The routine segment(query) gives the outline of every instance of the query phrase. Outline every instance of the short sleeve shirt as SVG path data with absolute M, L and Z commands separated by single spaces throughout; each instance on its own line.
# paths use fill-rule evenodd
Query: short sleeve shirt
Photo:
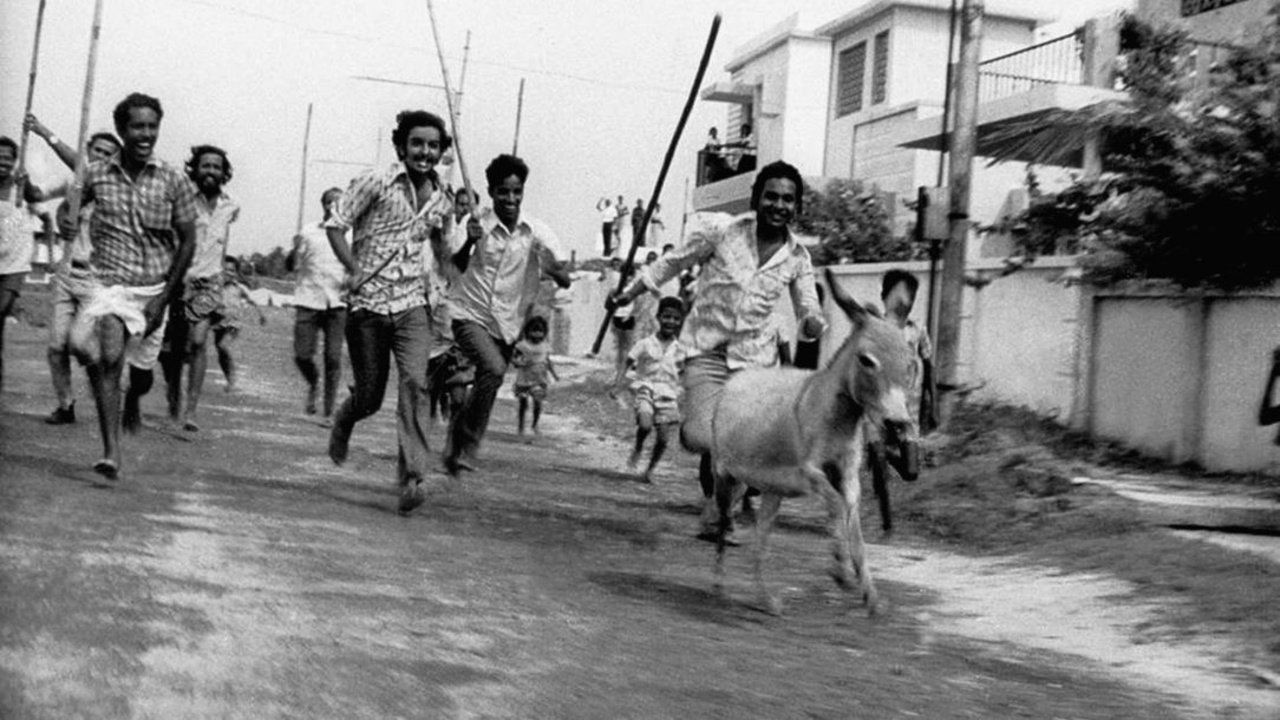
M 219 277 L 224 272 L 223 263 L 229 239 L 230 227 L 239 217 L 240 207 L 234 199 L 224 192 L 215 198 L 213 205 L 209 206 L 193 185 L 192 189 L 196 211 L 196 247 L 193 259 L 186 275 L 187 279 Z
M 627 358 L 634 363 L 632 389 L 648 388 L 656 399 L 677 400 L 681 391 L 680 375 L 689 354 L 685 345 L 677 337 L 664 343 L 656 334 L 646 336 L 634 344 Z
M 90 220 L 90 229 L 93 246 L 91 261 L 96 277 L 104 283 L 131 286 L 153 285 L 164 281 L 175 257 L 178 243 L 175 227 L 182 224 L 193 224 L 197 218 L 192 184 L 179 170 L 156 159 L 151 159 L 135 178 L 130 178 L 117 159 L 91 162 L 86 174 L 83 201 L 95 203 Z

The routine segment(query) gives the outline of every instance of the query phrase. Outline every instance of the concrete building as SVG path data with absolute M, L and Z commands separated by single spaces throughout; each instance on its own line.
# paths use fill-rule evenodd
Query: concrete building
M 867 0 L 833 19 L 812 25 L 798 12 L 742 46 L 725 68 L 730 78 L 704 87 L 702 99 L 727 103 L 725 143 L 738 142 L 743 122 L 753 128 L 756 167 L 782 158 L 797 166 L 811 182 L 822 183 L 831 178 L 855 178 L 893 196 L 899 232 L 904 232 L 911 215 L 901 200 L 914 198 L 917 187 L 936 185 L 940 155 L 935 148 L 898 147 L 900 131 L 918 121 L 938 126 L 944 103 L 950 0 Z M 1051 10 L 1026 11 L 1026 7 L 996 0 L 987 3 L 983 57 L 993 59 L 1032 46 L 1037 28 L 1055 17 Z M 698 211 L 745 212 L 754 173 L 749 171 L 721 176 L 700 172 L 691 207 Z M 979 169 L 975 181 L 974 216 L 984 221 L 993 221 L 1010 193 L 1023 186 L 1025 167 L 1013 164 Z M 700 152 L 705 169 L 709 152 Z

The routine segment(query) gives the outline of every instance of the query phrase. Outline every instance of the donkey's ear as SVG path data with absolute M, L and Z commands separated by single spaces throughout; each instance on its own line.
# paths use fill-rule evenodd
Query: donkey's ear
M 831 269 L 828 266 L 825 270 L 825 280 L 829 294 L 838 307 L 844 312 L 855 325 L 861 325 L 866 319 L 869 311 L 851 297 L 839 286 Z

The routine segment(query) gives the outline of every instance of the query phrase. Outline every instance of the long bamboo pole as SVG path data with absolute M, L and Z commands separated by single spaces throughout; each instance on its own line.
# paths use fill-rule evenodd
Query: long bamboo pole
M 79 216 L 83 184 L 88 162 L 88 154 L 85 148 L 89 132 L 89 121 L 91 110 L 96 68 L 97 55 L 101 31 L 103 11 L 103 0 L 95 0 L 94 12 L 81 110 L 81 115 L 76 148 L 78 152 L 75 181 L 68 199 L 69 217 L 73 223 Z
M 306 196 L 309 143 L 313 112 L 313 103 L 308 103 L 308 107 L 304 133 L 304 140 L 302 149 L 299 198 L 295 232 L 300 234 L 303 225 Z
M 461 115 L 461 109 L 467 70 L 471 40 L 471 31 L 468 30 L 466 36 L 457 92 L 456 104 L 456 108 L 459 118 Z
M 662 189 L 680 139 L 700 89 L 715 43 L 721 22 L 721 16 L 718 12 L 714 17 L 695 78 L 678 122 L 668 147 L 649 202 L 639 229 L 635 234 L 620 276 L 617 293 L 624 288 L 638 248 L 643 242 L 645 233 L 653 214 L 655 205 L 659 202 Z M 591 349 L 591 355 L 598 354 L 615 309 L 609 306 Z
M 521 78 L 519 85 L 513 144 L 512 155 L 518 155 L 518 145 L 522 118 L 523 100 L 524 95 L 525 79 Z
M 453 145 L 463 179 L 464 186 L 469 196 L 475 197 L 465 161 L 459 133 L 458 112 L 455 106 L 454 95 L 451 89 L 450 78 L 444 58 L 432 0 L 427 0 L 427 4 L 430 21 L 444 84 L 447 106 L 449 111 L 453 134 Z
M 20 138 L 20 144 L 18 156 L 19 182 L 15 184 L 15 204 L 19 207 L 23 206 L 25 190 L 25 162 L 30 132 L 25 121 L 32 111 L 35 85 L 37 76 L 39 52 L 44 14 L 46 6 L 46 0 L 40 0 L 38 7 L 35 31 L 23 117 L 23 128 Z

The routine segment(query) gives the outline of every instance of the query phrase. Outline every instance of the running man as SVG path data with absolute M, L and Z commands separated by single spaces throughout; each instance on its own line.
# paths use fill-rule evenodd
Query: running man
M 161 359 L 167 385 L 169 418 L 188 432 L 198 431 L 197 410 L 208 365 L 207 344 L 212 328 L 227 312 L 223 295 L 224 281 L 223 263 L 226 256 L 230 227 L 239 217 L 240 205 L 222 189 L 232 179 L 232 166 L 224 149 L 211 145 L 193 146 L 185 169 L 195 191 L 196 223 L 196 246 L 193 260 L 184 280 L 181 302 L 172 305 L 167 341 L 170 350 Z M 182 404 L 182 369 L 188 367 L 185 409 Z
M 772 316 L 784 292 L 790 293 L 802 337 L 819 337 L 826 329 L 816 294 L 813 268 L 807 250 L 796 242 L 788 227 L 802 209 L 804 186 L 798 169 L 780 160 L 762 168 L 755 179 L 749 205 L 754 212 L 735 217 L 719 214 L 699 216 L 684 246 L 641 268 L 635 280 L 609 301 L 614 305 L 629 303 L 642 294 L 656 290 L 683 271 L 700 265 L 696 291 L 681 339 L 690 349 L 684 375 L 685 400 L 681 439 L 686 448 L 702 455 L 700 479 L 705 500 L 700 539 L 715 539 L 719 516 L 712 498 L 714 482 L 711 472 L 711 422 L 717 401 L 730 375 L 744 368 L 777 366 L 779 362 L 776 326 Z
M 325 423 L 331 422 L 342 371 L 341 354 L 348 310 L 341 291 L 346 271 L 330 245 L 324 223 L 330 220 L 343 191 L 336 187 L 325 190 L 321 197 L 323 221 L 305 226 L 294 239 L 293 247 L 286 260 L 286 269 L 297 273 L 297 283 L 292 302 L 296 310 L 294 330 L 295 362 L 308 386 L 304 408 L 305 414 L 316 415 L 319 374 L 314 358 L 319 334 L 324 334 L 323 357 L 324 370 L 323 399 L 323 418 Z
M 446 471 L 455 477 L 461 470 L 474 470 L 475 455 L 487 429 L 492 409 L 544 272 L 562 288 L 569 287 L 571 280 L 563 262 L 564 255 L 558 239 L 544 223 L 520 212 L 529 170 L 523 159 L 503 153 L 491 162 L 485 172 L 493 210 L 477 222 L 469 223 L 467 241 L 453 258 L 462 275 L 452 286 L 450 297 L 455 342 L 475 367 L 475 383 L 463 406 L 452 416 L 444 463 Z
M 54 425 L 69 424 L 76 422 L 71 363 L 70 332 L 76 316 L 88 301 L 92 283 L 89 260 L 92 251 L 88 218 L 92 211 L 92 205 L 81 205 L 79 229 L 62 236 L 63 250 L 55 269 L 49 343 L 47 358 L 57 405 L 44 422 Z M 43 139 L 66 166 L 74 171 L 79 161 L 78 153 L 62 141 L 33 115 L 27 115 L 26 125 L 32 132 Z M 88 145 L 89 161 L 110 161 L 119 154 L 121 143 L 113 133 L 99 132 L 91 136 Z M 66 217 L 70 206 L 64 201 L 57 210 L 59 229 L 76 227 L 77 223 Z M 50 197 L 60 194 L 66 195 L 68 187 L 50 191 Z
M 338 408 L 330 436 L 329 456 L 337 466 L 346 462 L 350 437 L 356 423 L 379 410 L 388 380 L 391 356 L 395 359 L 400 382 L 397 411 L 399 511 L 406 515 L 424 502 L 420 486 L 428 468 L 426 385 L 431 339 L 424 274 L 424 254 L 437 255 L 433 248 L 447 242 L 452 222 L 450 192 L 442 186 L 434 167 L 452 144 L 442 118 L 420 110 L 400 112 L 391 138 L 400 162 L 388 169 L 368 171 L 354 179 L 325 225 L 331 247 L 347 271 L 348 305 L 346 336 L 355 385 L 353 394 Z M 352 244 L 346 241 L 347 230 L 352 232 Z
M 93 469 L 108 479 L 117 479 L 121 471 L 120 429 L 135 433 L 141 426 L 140 401 L 153 384 L 153 373 L 167 320 L 166 305 L 180 299 L 181 280 L 191 262 L 195 247 L 195 197 L 189 182 L 180 171 L 153 156 L 163 112 L 159 99 L 135 92 L 117 104 L 112 117 L 124 147 L 116 159 L 94 162 L 88 168 L 82 200 L 95 204 L 90 220 L 93 284 L 89 300 L 72 328 L 72 349 L 87 367 L 98 410 L 104 453 Z M 129 387 L 121 405 L 121 379 L 125 365 L 129 366 Z

